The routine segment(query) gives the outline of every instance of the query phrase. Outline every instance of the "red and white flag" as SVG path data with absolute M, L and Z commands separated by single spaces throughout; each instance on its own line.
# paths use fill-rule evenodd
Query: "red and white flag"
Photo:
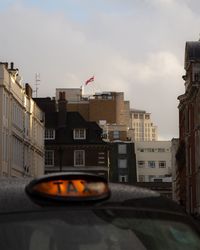
M 90 78 L 85 82 L 85 86 L 86 85 L 89 83 L 94 81 L 94 76 Z

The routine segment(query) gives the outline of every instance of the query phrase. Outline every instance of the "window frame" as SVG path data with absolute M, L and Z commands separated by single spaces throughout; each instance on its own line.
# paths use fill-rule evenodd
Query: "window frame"
M 127 154 L 127 145 L 125 144 L 118 144 L 118 154 Z
M 145 182 L 145 175 L 138 175 L 138 182 Z
M 151 168 L 155 168 L 156 166 L 156 162 L 151 160 L 149 161 L 148 162 L 148 167 Z M 152 164 L 151 165 L 151 163 L 152 163 Z
M 145 167 L 145 161 L 141 160 L 140 160 L 136 163 L 138 163 L 138 167 L 142 168 Z
M 45 160 L 45 166 L 49 167 L 53 167 L 55 164 L 55 160 L 54 162 L 55 159 L 54 150 L 45 150 L 45 157 L 44 162 Z M 46 156 L 47 153 L 52 153 L 52 164 L 46 164 L 47 161 Z
M 51 128 L 45 128 L 44 137 L 45 140 L 55 140 L 55 129 Z
M 127 168 L 127 159 L 125 158 L 124 159 L 118 159 L 118 168 L 120 168 L 120 169 L 126 169 Z M 122 165 L 119 164 L 122 163 Z M 124 163 L 126 163 L 124 164 Z M 123 163 L 122 163 L 123 162 Z M 125 166 L 124 166 L 125 165 Z
M 113 133 L 113 139 L 119 139 L 120 137 L 120 131 L 118 130 L 114 130 Z
M 166 161 L 159 161 L 158 164 L 159 168 L 166 168 Z M 164 163 L 164 165 L 161 164 Z
M 76 140 L 85 140 L 86 138 L 86 129 L 84 128 L 74 128 L 73 131 L 73 139 Z M 83 132 L 83 134 L 80 133 Z
M 76 167 L 80 167 L 83 166 L 81 167 L 85 166 L 85 150 L 74 150 L 74 166 Z M 81 153 L 82 153 L 82 157 L 81 155 L 82 159 L 82 163 L 78 163 L 78 160 L 80 159 L 77 159 L 78 155 L 76 154 Z

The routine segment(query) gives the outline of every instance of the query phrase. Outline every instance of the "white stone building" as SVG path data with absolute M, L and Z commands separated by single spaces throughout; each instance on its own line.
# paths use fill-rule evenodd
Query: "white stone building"
M 44 173 L 44 122 L 43 113 L 32 99 L 32 90 L 27 83 L 25 88 L 22 86 L 21 79 L 18 74 L 18 70 L 14 68 L 13 62 L 10 68 L 8 68 L 8 63 L 0 63 L 0 176 L 10 176 L 14 177 L 27 176 L 38 176 Z
M 172 171 L 171 164 L 171 141 L 142 141 L 140 142 L 136 142 L 135 145 L 136 158 L 137 176 L 137 180 L 140 182 L 171 182 L 172 180 L 171 175 Z
M 140 141 L 157 141 L 158 139 L 158 137 L 157 126 L 154 125 L 151 119 L 151 114 L 143 110 L 131 109 L 130 113 L 131 121 L 131 129 L 133 129 L 134 136 L 134 140 L 135 142 Z

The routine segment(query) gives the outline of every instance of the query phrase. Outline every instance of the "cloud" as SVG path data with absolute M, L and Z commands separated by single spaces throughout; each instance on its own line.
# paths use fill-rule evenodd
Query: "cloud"
M 95 75 L 96 82 L 85 89 L 87 93 L 94 91 L 121 91 L 125 93 L 126 99 L 130 100 L 132 107 L 144 109 L 152 113 L 153 118 L 158 127 L 162 137 L 174 137 L 178 135 L 178 123 L 177 96 L 184 92 L 184 84 L 181 78 L 183 71 L 184 48 L 186 40 L 193 40 L 198 39 L 200 18 L 197 14 L 198 1 L 184 0 L 122 0 L 82 1 L 78 0 L 74 1 L 56 1 L 56 7 L 53 1 L 37 1 L 12 1 L 0 11 L 1 30 L 0 51 L 0 61 L 14 61 L 23 77 L 24 81 L 32 83 L 34 88 L 35 73 L 40 72 L 41 80 L 39 88 L 39 96 L 54 96 L 56 87 L 79 87 L 88 77 Z

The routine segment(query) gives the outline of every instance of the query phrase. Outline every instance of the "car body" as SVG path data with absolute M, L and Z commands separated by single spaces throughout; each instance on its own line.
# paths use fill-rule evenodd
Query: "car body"
M 36 180 L 11 178 L 0 178 L 0 249 L 21 250 L 64 250 L 68 249 L 73 250 L 105 250 L 110 249 L 123 250 L 136 249 L 140 250 L 148 249 L 153 250 L 162 249 L 166 250 L 175 249 L 188 249 L 192 250 L 200 249 L 200 230 L 198 224 L 190 217 L 186 214 L 180 206 L 157 193 L 152 191 L 132 186 L 121 184 L 109 184 L 102 178 L 88 174 L 78 173 L 62 174 L 45 176 Z M 57 182 L 61 179 L 68 183 L 76 179 L 81 180 L 81 183 L 85 182 L 92 183 L 93 187 L 98 183 L 98 188 L 104 183 L 103 187 L 106 191 L 96 199 L 91 190 L 86 190 L 90 196 L 79 197 L 79 192 L 68 186 L 68 191 L 73 191 L 73 197 L 45 194 L 39 191 L 37 185 L 44 190 L 44 183 L 50 180 L 54 182 L 57 191 L 61 194 L 61 186 Z M 50 190 L 48 186 L 45 190 Z

